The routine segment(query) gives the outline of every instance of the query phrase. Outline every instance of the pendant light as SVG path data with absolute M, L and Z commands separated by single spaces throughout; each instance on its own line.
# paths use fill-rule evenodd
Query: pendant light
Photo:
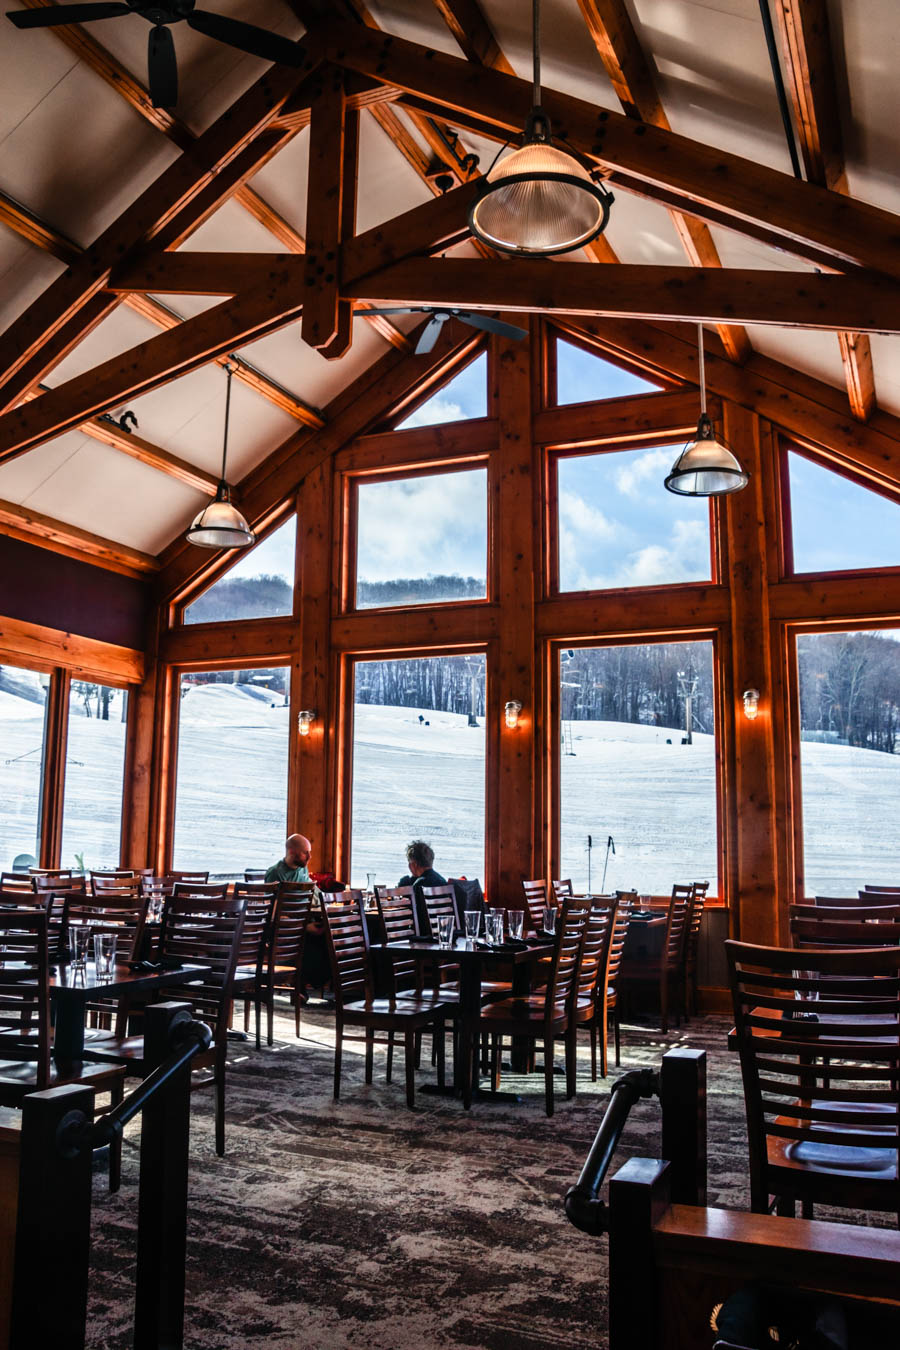
M 233 367 L 230 363 L 225 365 L 227 385 L 221 478 L 214 499 L 197 515 L 186 535 L 187 542 L 202 547 L 213 549 L 234 549 L 247 547 L 255 543 L 255 536 L 244 516 L 231 502 L 229 485 L 226 480 L 226 463 Z
M 490 247 L 510 253 L 547 256 L 570 251 L 586 244 L 602 232 L 608 221 L 613 195 L 594 180 L 598 170 L 585 167 L 572 153 L 553 146 L 549 119 L 541 107 L 540 42 L 540 0 L 533 0 L 533 108 L 526 122 L 522 147 L 495 163 L 480 183 L 468 220 L 473 233 Z
M 717 435 L 707 412 L 705 374 L 704 334 L 702 324 L 698 324 L 698 345 L 701 401 L 701 413 L 698 423 L 696 438 L 685 446 L 665 480 L 665 487 L 672 493 L 690 496 L 717 496 L 735 492 L 746 486 L 749 476 L 722 437 Z

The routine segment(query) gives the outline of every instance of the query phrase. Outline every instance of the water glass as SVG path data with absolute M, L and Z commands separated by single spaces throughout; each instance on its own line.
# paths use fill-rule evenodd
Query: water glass
M 372 895 L 376 894 L 375 893 L 376 873 L 368 872 L 367 875 L 367 891 Z
M 546 934 L 554 934 L 556 926 L 556 915 L 557 911 L 555 906 L 546 906 L 543 911 L 543 929 Z
M 148 918 L 151 922 L 156 923 L 161 919 L 164 903 L 164 894 L 162 888 L 150 888 L 147 893 L 148 897 Z
M 488 941 L 493 945 L 497 946 L 502 945 L 504 938 L 504 911 L 493 911 L 487 916 L 486 923 L 486 933 Z
M 86 965 L 90 940 L 92 933 L 92 927 L 84 923 L 79 924 L 69 924 L 69 943 L 71 954 L 71 964 L 74 969 L 84 969 Z
M 795 1000 L 803 1002 L 817 1001 L 819 997 L 819 990 L 817 989 L 795 990 L 794 993 Z M 818 972 L 810 970 L 795 970 L 793 974 L 795 978 L 814 980 L 818 980 Z
M 523 935 L 524 919 L 524 911 L 514 910 L 508 910 L 508 926 L 510 938 L 521 940 Z
M 453 942 L 454 924 L 454 919 L 453 915 L 440 915 L 437 920 L 439 942 L 441 946 L 446 948 L 451 946 Z
M 479 936 L 482 914 L 478 909 L 473 911 L 464 911 L 465 934 L 467 941 L 475 941 Z
M 94 955 L 98 975 L 107 975 L 111 974 L 116 952 L 116 933 L 95 933 L 93 937 Z

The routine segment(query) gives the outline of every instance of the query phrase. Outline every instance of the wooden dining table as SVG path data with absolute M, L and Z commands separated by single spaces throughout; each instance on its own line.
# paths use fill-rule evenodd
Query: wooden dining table
M 134 970 L 128 962 L 116 962 L 109 974 L 98 974 L 94 961 L 88 961 L 85 967 L 77 968 L 67 961 L 59 964 L 50 971 L 50 996 L 55 1016 L 53 1055 L 58 1064 L 77 1062 L 83 1058 L 85 1035 L 85 1010 L 89 999 L 146 996 L 164 988 L 179 987 L 202 978 L 208 967 L 199 964 L 187 963 L 168 966 L 157 970 Z
M 482 979 L 496 977 L 502 968 L 512 967 L 512 996 L 524 996 L 531 992 L 535 968 L 541 960 L 554 954 L 557 943 L 551 938 L 522 947 L 489 947 L 485 944 L 477 945 L 464 938 L 456 938 L 451 946 L 445 948 L 436 942 L 401 940 L 383 944 L 379 948 L 392 960 L 440 961 L 459 966 L 458 1063 L 454 1062 L 454 1088 L 462 1094 L 464 1106 L 468 1109 L 474 1093 L 482 1100 L 498 1100 L 510 1095 L 481 1091 L 473 1081 L 477 1070 L 477 1057 L 472 1052 L 479 1029 Z M 528 1071 L 530 1042 L 526 1038 L 514 1039 L 511 1060 L 513 1069 L 518 1072 Z

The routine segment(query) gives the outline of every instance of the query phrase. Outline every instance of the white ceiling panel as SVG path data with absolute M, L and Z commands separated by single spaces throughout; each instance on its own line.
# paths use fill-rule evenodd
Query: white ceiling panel
M 151 339 L 163 331 L 125 304 L 121 304 L 88 334 L 86 338 L 62 361 L 52 371 L 45 382 L 51 386 L 57 386 Z
M 4 147 L 4 161 L 6 157 L 4 144 L 12 132 L 34 112 L 53 90 L 79 62 L 77 57 L 47 31 L 19 31 L 9 21 L 2 19 L 3 40 L 0 44 L 0 87 L 4 91 L 0 103 L 0 146 Z M 3 8 L 3 13 L 23 8 L 11 0 Z
M 542 37 L 542 83 L 546 88 L 563 91 L 600 107 L 616 109 L 620 106 L 596 48 L 586 29 L 577 0 L 547 0 L 543 6 Z M 532 15 L 530 3 L 512 5 L 506 0 L 484 0 L 482 8 L 503 53 L 519 77 L 530 81 L 532 77 Z
M 897 74 L 900 58 L 900 14 L 895 0 L 830 0 L 829 19 L 837 70 L 837 94 L 842 114 L 842 128 L 850 191 L 856 196 L 894 212 L 900 212 L 900 181 L 896 167 L 900 161 L 900 83 Z
M 610 209 L 610 221 L 604 234 L 622 262 L 675 266 L 688 264 L 688 260 L 676 233 L 667 208 L 617 189 L 614 193 L 615 199 Z
M 870 339 L 878 406 L 884 411 L 900 417 L 900 336 L 885 336 L 873 333 Z
M 0 331 L 2 331 L 66 269 L 64 264 L 33 246 L 20 236 L 5 228 L 0 228 Z
M 362 118 L 360 124 L 359 165 L 359 190 L 356 229 L 360 234 L 428 200 L 433 195 L 375 120 L 368 116 Z
M 0 464 L 0 499 L 22 504 L 72 456 L 83 446 L 87 438 L 80 432 L 73 431 L 52 441 L 47 442 L 24 454 Z
M 356 316 L 353 325 L 353 342 L 350 350 L 339 360 L 329 361 L 302 342 L 297 324 L 239 350 L 241 355 L 309 403 L 321 408 L 389 349 L 386 340 L 380 337 L 367 322 Z
M 184 242 L 179 251 L 184 252 L 198 251 L 205 252 L 209 251 L 261 253 L 268 252 L 280 253 L 286 251 L 285 246 L 267 230 L 247 211 L 234 201 L 227 201 Z M 173 306 L 177 307 L 178 301 L 174 299 Z
M 305 229 L 309 147 L 309 131 L 305 127 L 271 160 L 252 177 L 249 184 L 264 200 L 276 210 L 302 235 Z
M 802 330 L 766 325 L 746 325 L 747 333 L 755 350 L 793 369 L 841 389 L 845 388 L 843 365 L 837 340 L 833 332 L 813 330 Z

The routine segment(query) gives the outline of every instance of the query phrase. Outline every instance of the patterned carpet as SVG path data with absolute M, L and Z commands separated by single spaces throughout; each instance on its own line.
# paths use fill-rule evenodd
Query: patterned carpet
M 331 1100 L 333 1047 L 330 1012 L 315 1005 L 304 1014 L 301 1042 L 294 1041 L 292 1022 L 279 1017 L 274 1048 L 236 1048 L 227 1084 L 226 1157 L 214 1156 L 212 1093 L 194 1093 L 186 1338 L 190 1350 L 283 1347 L 287 1350 L 424 1350 L 435 1346 L 456 1350 L 598 1350 L 606 1345 L 606 1239 L 591 1239 L 568 1225 L 561 1205 L 567 1187 L 576 1179 L 608 1099 L 608 1083 L 590 1083 L 588 1055 L 582 1050 L 577 1100 L 558 1099 L 554 1118 L 544 1116 L 542 1078 L 504 1077 L 504 1085 L 526 1095 L 520 1104 L 477 1103 L 469 1113 L 454 1099 L 419 1096 L 415 1113 L 405 1109 L 401 1070 L 389 1087 L 377 1052 L 374 1085 L 366 1088 L 358 1047 L 345 1048 L 342 1100 Z M 663 1039 L 648 1026 L 624 1028 L 622 1069 L 657 1064 L 664 1049 L 682 1043 L 708 1049 L 710 1204 L 747 1208 L 747 1186 L 743 1102 L 737 1060 L 725 1050 L 726 1019 L 702 1018 Z M 88 1344 L 101 1350 L 124 1350 L 130 1343 L 138 1135 L 132 1126 L 126 1134 L 123 1189 L 111 1198 L 99 1169 L 95 1178 L 93 1271 Z M 648 1100 L 634 1108 L 617 1158 L 658 1154 L 659 1104 Z M 416 1083 L 433 1081 L 431 1068 L 423 1068 Z

